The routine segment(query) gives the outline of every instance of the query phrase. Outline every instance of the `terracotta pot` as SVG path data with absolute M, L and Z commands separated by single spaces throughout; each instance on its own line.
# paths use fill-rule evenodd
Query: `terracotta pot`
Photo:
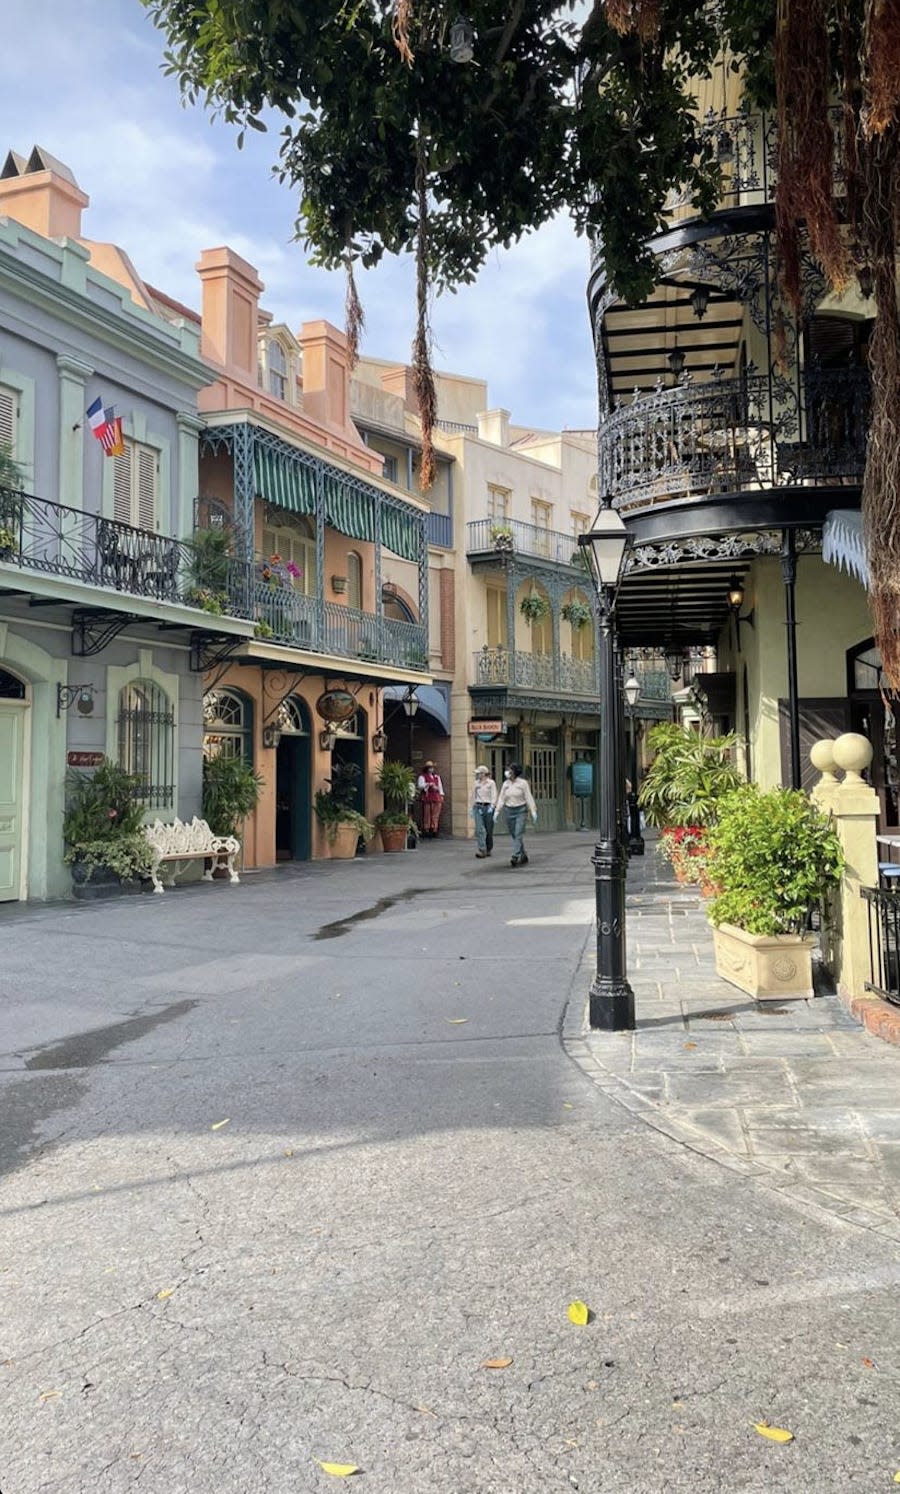
M 384 852 L 398 852 L 406 849 L 407 839 L 407 825 L 381 825 L 379 829 Z
M 338 823 L 333 840 L 329 839 L 329 859 L 351 859 L 355 857 L 359 838 L 359 833 L 355 826 L 345 823 Z

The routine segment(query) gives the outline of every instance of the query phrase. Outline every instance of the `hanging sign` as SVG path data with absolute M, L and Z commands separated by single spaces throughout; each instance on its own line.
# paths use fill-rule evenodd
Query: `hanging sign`
M 470 735 L 479 735 L 492 736 L 505 734 L 507 730 L 507 723 L 502 720 L 471 720 L 468 724 L 468 731 Z
M 69 750 L 66 755 L 66 765 L 71 768 L 95 768 L 103 764 L 104 756 L 103 751 L 81 750 Z
M 357 707 L 356 699 L 353 694 L 346 690 L 334 689 L 325 692 L 317 698 L 315 709 L 320 718 L 328 723 L 342 723 L 347 721 L 355 714 Z

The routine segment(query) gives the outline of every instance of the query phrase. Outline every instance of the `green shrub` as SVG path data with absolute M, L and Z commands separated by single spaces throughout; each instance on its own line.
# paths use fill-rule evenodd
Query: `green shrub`
M 719 802 L 743 783 L 733 759 L 735 736 L 706 737 L 672 723 L 660 723 L 647 734 L 648 745 L 656 754 L 644 777 L 638 797 L 649 825 L 661 828 L 676 826 L 705 826 L 715 822 Z
M 240 822 L 256 808 L 265 780 L 241 757 L 227 757 L 220 755 L 203 760 L 203 815 L 214 834 L 222 836 L 234 835 Z
M 139 796 L 143 780 L 106 758 L 91 774 L 70 769 L 66 777 L 67 805 L 63 822 L 63 835 L 66 846 L 63 859 L 68 865 L 78 861 L 86 867 L 88 879 L 97 866 L 107 866 L 123 880 L 148 875 L 152 859 L 142 831 L 143 807 Z
M 409 817 L 409 806 L 415 791 L 415 775 L 412 769 L 399 761 L 383 758 L 375 781 L 377 787 L 382 792 L 385 803 L 385 810 L 376 818 L 376 824 L 405 824 Z
M 713 924 L 731 923 L 751 934 L 766 935 L 802 932 L 809 913 L 839 881 L 843 867 L 843 851 L 832 823 L 802 792 L 780 788 L 764 793 L 752 785 L 744 785 L 720 803 L 718 822 L 710 831 L 707 876 L 722 892 L 710 903 L 710 917 Z

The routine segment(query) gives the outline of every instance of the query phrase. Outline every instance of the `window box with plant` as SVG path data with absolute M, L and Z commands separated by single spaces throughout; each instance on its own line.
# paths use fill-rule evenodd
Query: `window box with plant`
M 550 614 L 550 606 L 549 601 L 533 588 L 522 598 L 519 604 L 519 610 L 522 616 L 530 623 L 537 623 L 546 619 Z
M 833 823 L 801 792 L 782 788 L 763 792 L 746 783 L 720 803 L 717 823 L 709 832 L 708 875 L 719 891 L 708 908 L 713 926 L 717 973 L 758 1000 L 812 997 L 813 993 L 811 952 L 816 940 L 806 932 L 810 913 L 822 904 L 841 878 L 844 856 Z
M 397 760 L 383 759 L 376 780 L 376 785 L 384 796 L 385 809 L 375 817 L 375 825 L 380 834 L 384 852 L 396 852 L 406 849 L 411 824 L 409 807 L 415 793 L 415 774 L 411 768 Z
M 123 885 L 149 877 L 152 854 L 142 833 L 143 811 L 138 795 L 142 786 L 139 778 L 106 758 L 92 773 L 70 770 L 66 775 L 67 805 L 63 822 L 64 862 L 71 867 L 74 896 L 79 899 L 99 898 L 117 894 Z
M 325 780 L 330 788 L 316 791 L 314 803 L 316 817 L 324 832 L 331 859 L 352 859 L 356 854 L 361 840 L 367 845 L 375 833 L 375 826 L 353 807 L 361 771 L 355 764 L 337 764 L 333 765 L 331 778 Z

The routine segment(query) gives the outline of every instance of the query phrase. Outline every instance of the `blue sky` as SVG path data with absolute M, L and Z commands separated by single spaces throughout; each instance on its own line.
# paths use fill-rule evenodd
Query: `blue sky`
M 277 137 L 251 133 L 241 153 L 235 148 L 236 131 L 197 109 L 183 109 L 176 82 L 160 72 L 164 42 L 137 0 L 3 0 L 4 44 L 0 58 L 0 147 L 27 153 L 36 142 L 67 163 L 92 201 L 84 223 L 85 236 L 122 245 L 146 280 L 194 307 L 199 306 L 199 285 L 193 267 L 201 249 L 226 243 L 255 264 L 267 286 L 263 305 L 292 327 L 321 315 L 343 325 L 343 276 L 310 268 L 299 244 L 293 242 L 294 195 L 271 177 Z M 566 219 L 559 219 L 506 253 L 494 255 L 475 285 L 436 299 L 433 316 L 436 366 L 489 380 L 491 404 L 509 407 L 516 423 L 552 428 L 593 426 L 596 422 L 596 381 L 585 300 L 588 253 Z M 393 261 L 359 278 L 367 319 L 363 353 L 406 360 L 413 332 L 413 287 L 410 263 Z

